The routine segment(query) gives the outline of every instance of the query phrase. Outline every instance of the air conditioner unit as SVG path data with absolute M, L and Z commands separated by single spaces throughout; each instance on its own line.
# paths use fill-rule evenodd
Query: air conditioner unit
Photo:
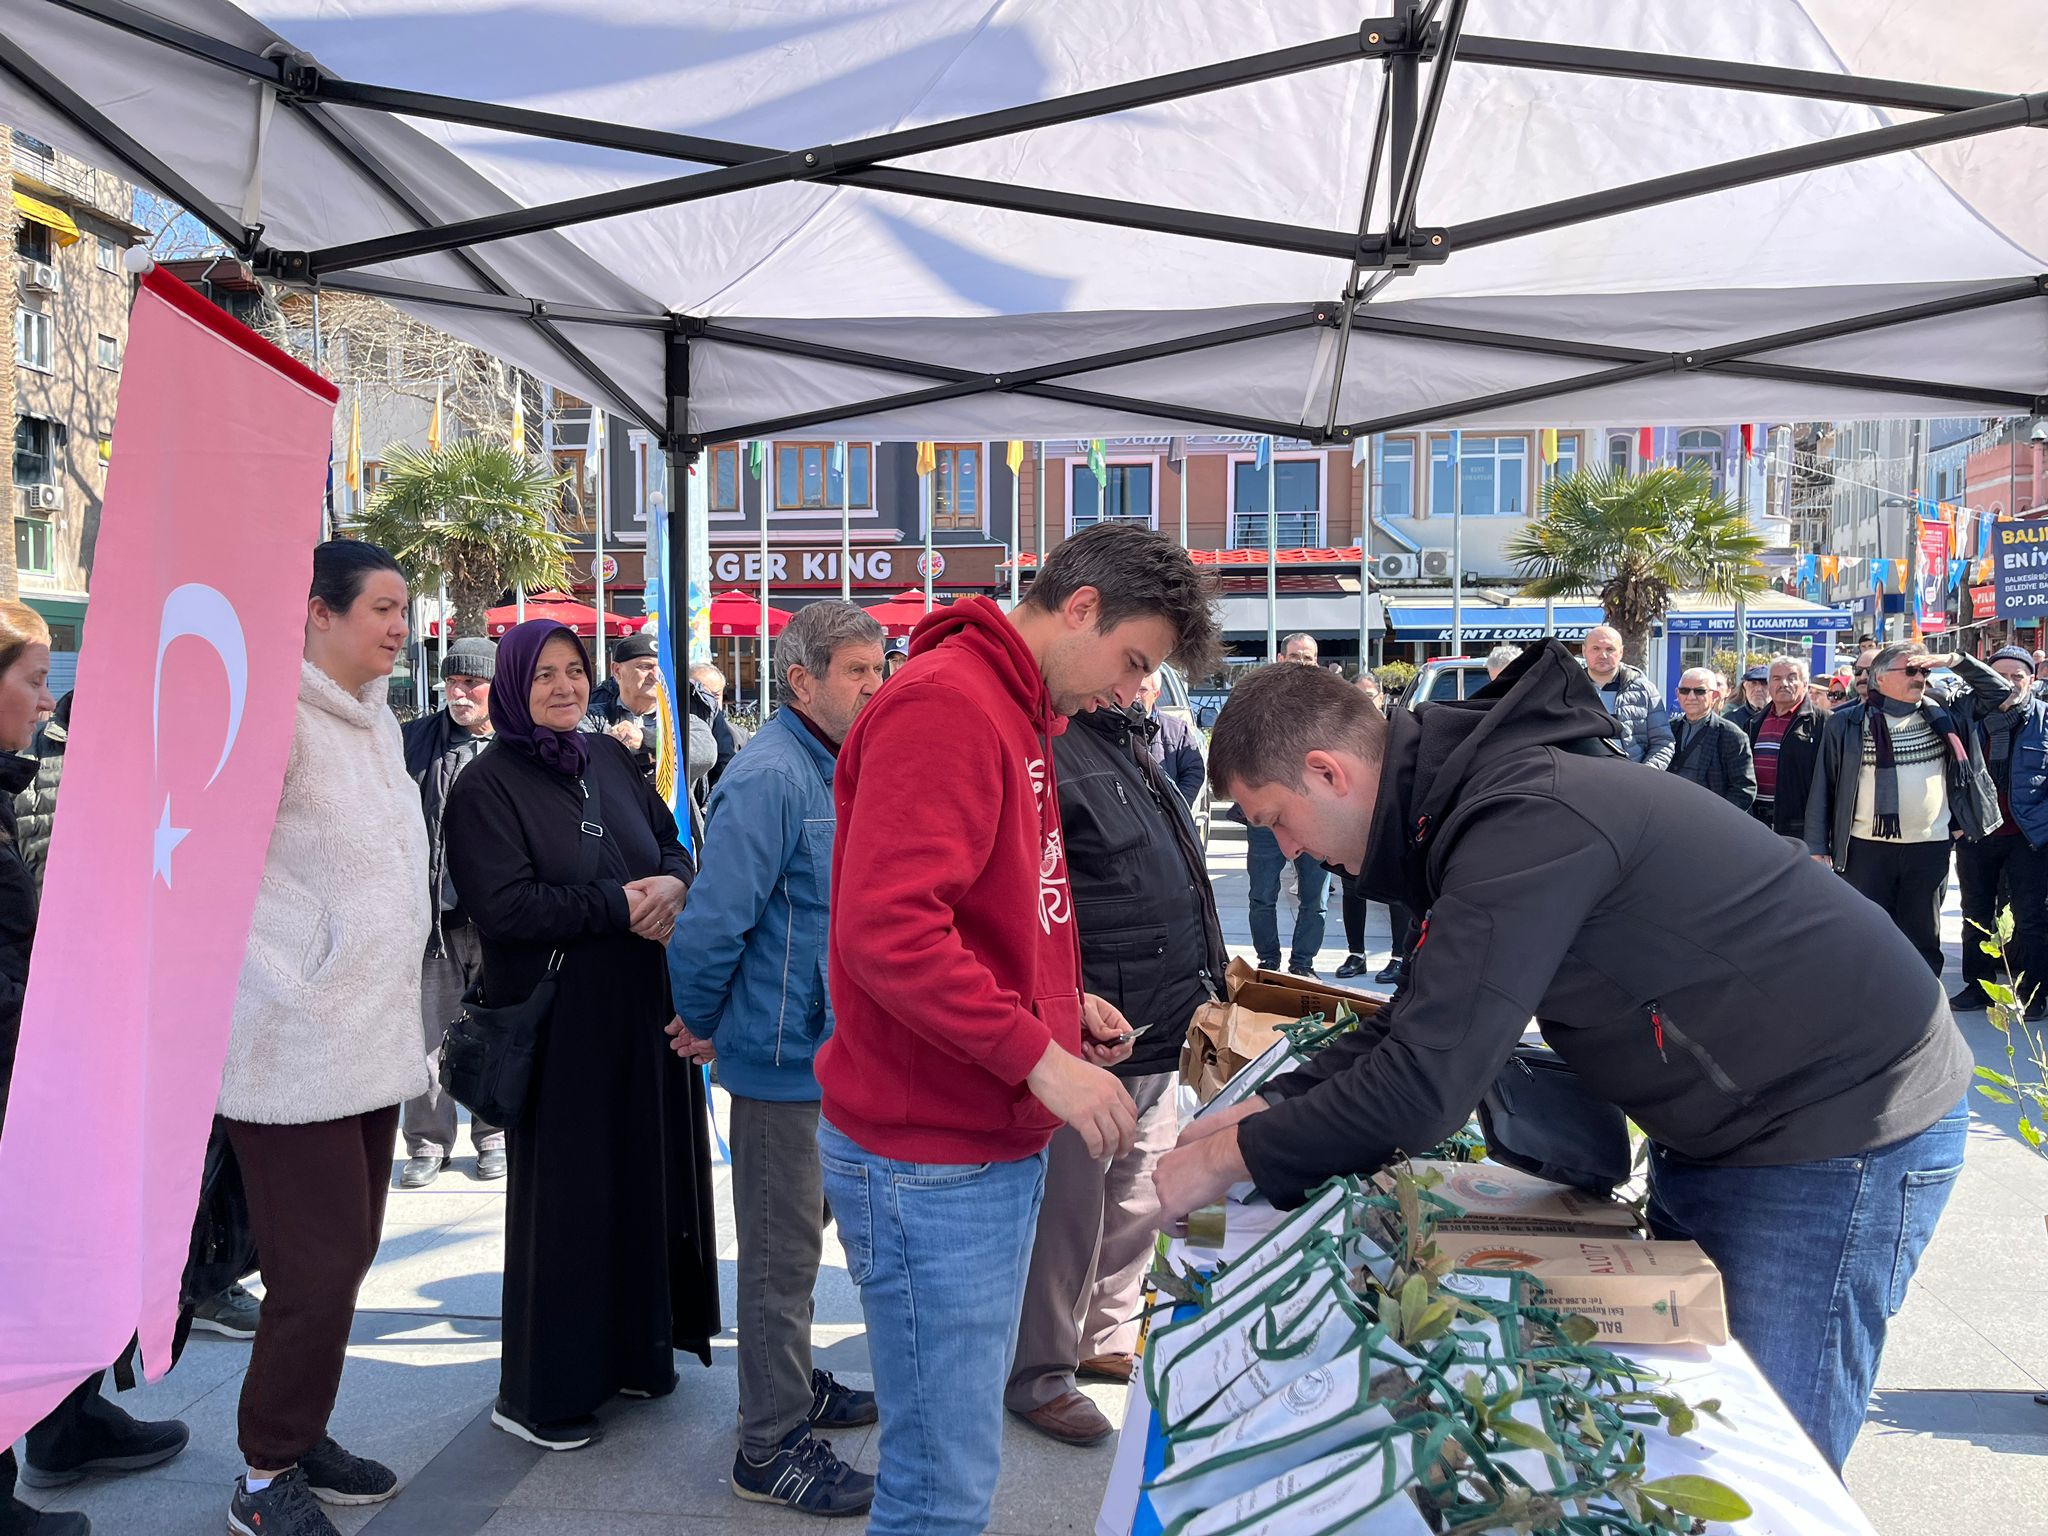
M 1410 553 L 1391 553 L 1375 556 L 1372 561 L 1372 576 L 1375 581 L 1405 580 L 1415 578 L 1418 572 L 1417 555 Z
M 31 484 L 21 488 L 24 510 L 31 513 L 54 513 L 60 509 L 62 501 L 61 487 L 54 484 Z
M 61 290 L 61 284 L 58 269 L 52 263 L 32 262 L 27 266 L 23 280 L 24 287 L 32 292 L 55 294 Z
M 1440 549 L 1426 549 L 1420 555 L 1421 574 L 1426 578 L 1448 580 L 1453 575 L 1453 559 L 1451 551 Z

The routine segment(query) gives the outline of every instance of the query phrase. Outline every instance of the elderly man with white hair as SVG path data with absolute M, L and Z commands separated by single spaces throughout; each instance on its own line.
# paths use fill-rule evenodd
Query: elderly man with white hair
M 1582 646 L 1585 668 L 1618 728 L 1613 740 L 1631 760 L 1659 770 L 1668 767 L 1674 748 L 1666 705 L 1644 672 L 1623 662 L 1623 639 L 1616 628 L 1604 624 L 1593 627 Z
M 1673 725 L 1674 747 L 1668 770 L 1705 788 L 1746 813 L 1753 809 L 1757 792 L 1752 749 L 1746 733 L 1718 711 L 1726 687 L 1717 673 L 1708 668 L 1690 668 L 1683 674 L 1676 689 L 1682 717 Z
M 1748 733 L 1753 752 L 1758 795 L 1752 814 L 1782 835 L 1803 839 L 1806 809 L 1825 718 L 1812 707 L 1809 696 L 1807 662 L 1799 656 L 1775 656 L 1767 671 L 1768 706 L 1751 722 Z
M 1523 646 L 1505 643 L 1493 648 L 1486 657 L 1486 664 L 1489 680 L 1495 678 L 1522 655 Z

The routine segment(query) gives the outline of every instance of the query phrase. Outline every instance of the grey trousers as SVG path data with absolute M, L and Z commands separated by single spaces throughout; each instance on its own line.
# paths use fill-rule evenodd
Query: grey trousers
M 1075 1371 L 1082 1359 L 1135 1350 L 1144 1277 L 1155 1246 L 1158 1203 L 1151 1175 L 1178 1136 L 1173 1073 L 1168 1072 L 1127 1081 L 1138 1111 L 1138 1136 L 1132 1152 L 1118 1159 L 1091 1159 L 1078 1132 L 1064 1126 L 1051 1141 L 1045 1188 L 1024 1295 L 1017 1346 L 1004 1401 L 1012 1411 L 1027 1413 L 1076 1390 Z
M 737 1286 L 738 1379 L 742 1451 L 756 1463 L 767 1461 L 807 1422 L 813 1399 L 811 1335 L 815 1292 L 827 1216 L 818 1143 L 819 1103 L 758 1100 L 734 1094 L 731 1101 L 732 1192 L 738 1249 Z
M 463 995 L 482 973 L 481 940 L 472 924 L 463 923 L 444 931 L 444 954 L 422 960 L 422 1027 L 429 1082 L 426 1092 L 402 1105 L 401 1126 L 409 1158 L 452 1155 L 457 1135 L 457 1103 L 441 1089 L 437 1057 L 448 1026 L 459 1009 Z M 473 1120 L 470 1134 L 477 1152 L 504 1149 L 504 1130 Z

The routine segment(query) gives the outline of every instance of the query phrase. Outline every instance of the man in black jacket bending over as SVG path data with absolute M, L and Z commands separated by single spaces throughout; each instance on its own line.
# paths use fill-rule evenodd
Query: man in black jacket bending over
M 1651 1226 L 1658 1237 L 1695 1239 L 1723 1271 L 1733 1331 L 1837 1470 L 1860 1428 L 1887 1327 L 1960 1169 L 1968 1120 L 1962 1098 L 1974 1064 L 1936 978 L 1880 910 L 1767 827 L 1675 780 L 1583 752 L 1613 728 L 1578 666 L 1555 640 L 1530 651 L 1477 698 L 1381 717 L 1352 689 L 1307 668 L 1268 667 L 1239 683 L 1213 734 L 1212 782 L 1283 846 L 1358 871 L 1372 899 L 1405 901 L 1428 916 L 1403 992 L 1371 1030 L 1337 1043 L 1233 1112 L 1195 1124 L 1156 1174 L 1166 1217 L 1203 1205 L 1248 1175 L 1275 1204 L 1292 1205 L 1330 1175 L 1375 1170 L 1403 1151 L 1424 1150 L 1462 1126 L 1532 1019 L 1593 1093 L 1622 1107 L 1651 1139 Z M 1808 957 L 1822 948 L 1854 957 L 1849 966 L 1816 970 Z
M 1084 987 L 1119 1007 L 1138 1036 L 1128 1059 L 1112 1069 L 1130 1091 L 1139 1116 L 1136 1145 L 1124 1157 L 1092 1159 L 1079 1132 L 1063 1127 L 1051 1144 L 1006 1406 L 1041 1432 L 1071 1445 L 1107 1438 L 1114 1426 L 1076 1386 L 1076 1376 L 1128 1381 L 1134 1364 L 1144 1275 L 1156 1240 L 1152 1171 L 1173 1141 L 1177 1122 L 1174 1087 L 1180 1050 L 1196 1006 L 1220 993 L 1227 956 L 1203 856 L 1186 800 L 1149 753 L 1150 723 L 1141 704 L 1125 712 L 1106 705 L 1073 717 L 1053 742 L 1059 809 L 1077 918 Z

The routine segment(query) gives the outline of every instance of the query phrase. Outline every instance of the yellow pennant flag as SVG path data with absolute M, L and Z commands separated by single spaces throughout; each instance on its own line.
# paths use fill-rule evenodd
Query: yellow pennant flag
M 510 444 L 515 453 L 524 458 L 526 451 L 526 436 L 523 412 L 523 389 L 515 394 L 513 405 L 510 432 Z
M 1540 449 L 1543 463 L 1547 466 L 1556 466 L 1559 456 L 1557 429 L 1552 428 L 1543 428 L 1540 433 Z
M 1014 476 L 1021 468 L 1025 455 L 1025 443 L 1021 440 L 1010 440 L 1008 445 L 1007 458 L 1007 466 Z
M 935 442 L 921 441 L 917 443 L 916 472 L 920 477 L 931 474 L 936 469 L 936 455 Z
M 351 423 L 347 445 L 344 472 L 345 485 L 352 492 L 361 492 L 361 464 L 360 398 L 358 394 L 352 401 Z
M 442 448 L 442 385 L 437 383 L 433 413 L 427 431 L 426 439 L 428 450 L 434 453 L 440 452 Z

